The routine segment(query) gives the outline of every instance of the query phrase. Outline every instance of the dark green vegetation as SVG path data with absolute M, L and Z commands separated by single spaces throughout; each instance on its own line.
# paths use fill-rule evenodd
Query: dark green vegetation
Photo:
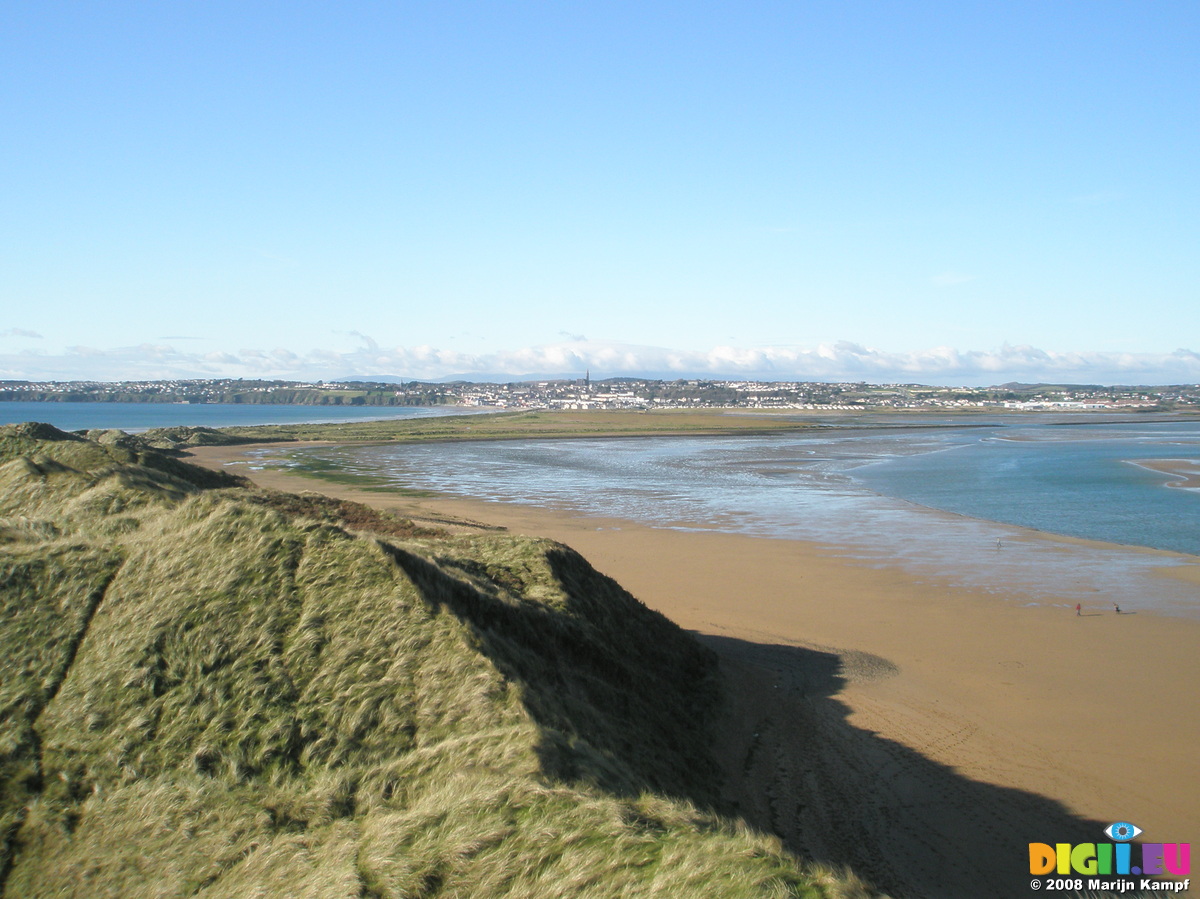
M 8 897 L 172 897 L 803 896 L 860 894 L 853 883 L 803 866 L 769 838 L 712 812 L 718 784 L 708 730 L 719 688 L 712 654 L 561 544 L 500 534 L 451 537 L 346 501 L 257 490 L 238 479 L 191 467 L 136 440 L 110 433 L 93 442 L 38 425 L 0 428 L 0 895 Z
M 392 484 L 384 477 L 348 471 L 332 461 L 304 456 L 301 452 L 288 453 L 286 465 L 288 473 L 328 482 L 352 486 L 364 491 L 388 493 L 393 495 L 418 496 L 433 496 L 431 491 L 400 487 Z

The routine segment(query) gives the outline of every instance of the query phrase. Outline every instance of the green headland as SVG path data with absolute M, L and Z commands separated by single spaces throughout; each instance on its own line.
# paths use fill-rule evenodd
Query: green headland
M 871 896 L 852 875 L 808 866 L 722 809 L 709 727 L 722 687 L 712 652 L 559 543 L 504 534 L 452 535 L 344 501 L 260 490 L 235 477 L 196 468 L 135 438 L 108 431 L 88 440 L 39 424 L 0 428 L 0 659 L 0 897 L 426 897 Z M 506 418 L 406 422 L 412 428 L 492 428 L 503 434 Z

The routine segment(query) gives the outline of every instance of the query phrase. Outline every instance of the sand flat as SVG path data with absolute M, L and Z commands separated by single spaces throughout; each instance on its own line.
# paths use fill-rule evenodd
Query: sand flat
M 1168 486 L 1189 489 L 1200 489 L 1200 462 L 1190 459 L 1156 459 L 1152 460 L 1136 460 L 1131 463 L 1160 473 L 1176 476 L 1178 480 L 1168 482 Z
M 1003 879 L 1024 864 L 1023 859 L 953 861 L 989 839 L 1017 848 L 1028 842 L 1105 840 L 1096 827 L 1122 819 L 1139 825 L 1151 841 L 1184 842 L 1200 837 L 1200 787 L 1196 752 L 1200 732 L 1200 621 L 1145 613 L 1115 615 L 1111 605 L 1085 606 L 1080 617 L 1066 607 L 1026 605 L 1021 597 L 962 589 L 938 572 L 866 566 L 829 545 L 710 532 L 657 529 L 621 520 L 583 518 L 557 510 L 443 497 L 413 499 L 264 470 L 247 472 L 263 486 L 328 493 L 428 519 L 463 518 L 566 542 L 640 599 L 717 648 L 733 689 L 721 725 L 721 752 L 730 777 L 729 796 L 752 823 L 778 831 L 793 848 L 814 857 L 854 864 L 858 871 L 922 895 L 936 895 L 946 884 L 968 885 L 992 864 L 991 877 Z M 245 459 L 254 446 L 196 449 L 196 461 L 215 467 Z

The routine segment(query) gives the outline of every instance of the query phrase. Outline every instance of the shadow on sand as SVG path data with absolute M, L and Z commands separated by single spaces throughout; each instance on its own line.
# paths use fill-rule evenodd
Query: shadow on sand
M 1080 819 L 1047 797 L 970 780 L 907 746 L 849 724 L 849 707 L 837 698 L 848 681 L 890 677 L 897 669 L 880 657 L 701 635 L 695 640 L 646 607 L 572 551 L 553 548 L 544 556 L 567 597 L 557 612 L 540 603 L 515 600 L 485 587 L 475 575 L 516 579 L 517 570 L 452 571 L 394 546 L 385 546 L 431 605 L 447 608 L 471 627 L 480 650 L 522 688 L 523 703 L 544 733 L 538 753 L 547 776 L 570 781 L 581 777 L 617 795 L 636 796 L 646 789 L 682 797 L 777 835 L 801 858 L 849 867 L 898 899 L 1005 899 L 1029 895 L 1028 842 L 1103 842 L 1105 822 Z
M 861 654 L 843 656 L 795 646 L 758 644 L 727 637 L 697 635 L 700 640 L 719 654 L 729 692 L 718 747 L 727 767 L 726 798 L 750 825 L 778 834 L 790 849 L 802 857 L 850 867 L 896 897 L 1003 899 L 1031 894 L 1027 844 L 1105 842 L 1103 828 L 1110 823 L 1078 818 L 1059 803 L 1044 796 L 971 780 L 899 743 L 848 723 L 849 708 L 836 698 L 850 677 L 865 679 L 889 676 L 889 662 Z

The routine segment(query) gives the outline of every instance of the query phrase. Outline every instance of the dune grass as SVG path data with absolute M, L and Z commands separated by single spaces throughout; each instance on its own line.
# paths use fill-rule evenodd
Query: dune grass
M 171 467 L 147 449 L 114 448 L 44 432 L 0 435 L 0 559 L 4 676 L 0 697 L 0 895 L 7 897 L 431 897 L 836 896 L 871 895 L 852 875 L 804 866 L 775 840 L 718 814 L 716 768 L 708 752 L 708 720 L 720 690 L 711 653 L 559 543 L 506 536 L 447 536 L 349 502 L 260 491 Z

